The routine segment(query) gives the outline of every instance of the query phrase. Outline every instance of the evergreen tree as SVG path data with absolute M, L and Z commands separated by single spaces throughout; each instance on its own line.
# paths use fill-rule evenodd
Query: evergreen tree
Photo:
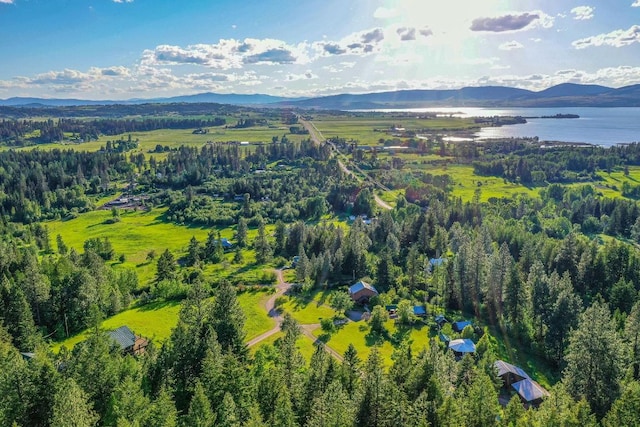
M 603 417 L 619 394 L 623 367 L 622 342 L 611 319 L 607 306 L 601 302 L 596 302 L 581 314 L 578 326 L 570 335 L 570 341 L 565 358 L 567 366 L 564 372 L 564 380 L 570 393 L 577 398 L 584 397 L 598 417 Z
M 268 239 L 265 228 L 263 223 L 261 223 L 258 229 L 258 234 L 254 241 L 253 245 L 256 253 L 256 260 L 258 264 L 262 264 L 266 263 L 270 261 L 272 256 L 272 250 L 271 245 Z
M 244 217 L 240 217 L 237 224 L 236 233 L 235 237 L 237 246 L 243 248 L 247 246 L 247 238 L 248 228 L 246 219 Z
M 160 282 L 164 280 L 174 280 L 176 276 L 177 269 L 177 265 L 173 255 L 167 248 L 160 256 L 157 261 L 156 282 Z
M 196 427 L 212 427 L 215 423 L 215 416 L 211 408 L 210 403 L 204 391 L 204 389 L 200 381 L 197 381 L 195 386 L 188 413 L 184 419 L 184 425 Z
M 90 427 L 95 426 L 98 420 L 98 415 L 93 411 L 87 395 L 77 384 L 71 377 L 62 381 L 56 393 L 53 404 L 52 415 L 50 422 L 51 426 L 68 427 Z
M 212 312 L 213 327 L 216 333 L 217 338 L 223 350 L 230 351 L 239 356 L 244 357 L 247 353 L 247 348 L 245 342 L 245 334 L 244 327 L 245 317 L 242 309 L 238 302 L 235 289 L 229 282 L 225 280 L 220 285 L 216 291 Z

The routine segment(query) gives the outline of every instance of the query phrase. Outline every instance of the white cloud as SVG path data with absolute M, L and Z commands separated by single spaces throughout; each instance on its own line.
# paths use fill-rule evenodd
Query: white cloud
M 373 17 L 379 19 L 390 19 L 399 16 L 399 12 L 397 9 L 391 8 L 382 7 L 378 7 L 375 11 Z
M 632 7 L 640 7 L 640 0 L 636 0 L 631 6 Z
M 113 2 L 118 3 L 131 3 L 135 0 L 113 0 Z
M 371 54 L 380 52 L 382 43 L 385 38 L 384 31 L 380 28 L 374 28 L 374 29 L 353 33 L 338 41 L 328 41 L 314 42 L 312 45 L 315 50 L 318 57 L 338 55 L 350 55 L 365 56 Z
M 574 20 L 588 20 L 593 18 L 594 14 L 595 8 L 590 6 L 579 6 L 572 9 L 571 8 L 571 12 L 574 16 Z
M 571 44 L 577 49 L 582 49 L 594 46 L 602 46 L 623 47 L 640 41 L 640 25 L 634 25 L 627 30 L 620 29 L 607 33 L 576 40 Z
M 511 41 L 501 44 L 499 47 L 500 50 L 505 50 L 507 51 L 517 49 L 521 49 L 525 46 L 520 43 L 516 41 Z
M 11 4 L 15 1 L 13 0 L 0 0 L 0 4 Z
M 294 46 L 277 39 L 257 39 L 247 38 L 242 41 L 234 39 L 221 39 L 217 44 L 197 44 L 184 47 L 169 45 L 160 45 L 152 50 L 145 50 L 143 54 L 142 63 L 146 65 L 156 65 L 160 64 L 175 65 L 189 64 L 224 70 L 228 69 L 241 68 L 246 64 L 303 64 L 308 62 L 308 46 L 305 42 Z
M 310 70 L 307 70 L 306 72 L 299 74 L 287 74 L 285 78 L 288 81 L 307 80 L 316 79 L 319 77 Z
M 527 30 L 539 27 L 544 28 L 550 28 L 554 25 L 555 18 L 541 11 L 524 12 L 512 13 L 491 17 L 482 17 L 476 18 L 471 22 L 470 30 L 476 32 L 511 32 Z

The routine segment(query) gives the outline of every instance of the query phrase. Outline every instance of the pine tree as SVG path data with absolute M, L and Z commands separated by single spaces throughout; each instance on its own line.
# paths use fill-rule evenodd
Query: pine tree
M 193 396 L 190 404 L 188 413 L 184 419 L 184 423 L 186 426 L 201 427 L 212 427 L 215 423 L 215 416 L 211 408 L 209 400 L 205 394 L 204 389 L 200 381 L 197 381 L 194 390 Z
M 244 328 L 245 316 L 241 307 L 238 302 L 235 289 L 229 282 L 225 280 L 220 285 L 216 291 L 214 302 L 212 310 L 213 327 L 216 333 L 218 341 L 223 349 L 230 351 L 239 356 L 244 357 L 247 353 L 247 348 L 245 342 L 245 333 Z
M 95 426 L 98 420 L 98 415 L 93 411 L 92 406 L 86 394 L 71 377 L 62 381 L 55 395 L 50 423 L 52 426 L 65 427 L 90 427 Z
M 247 237 L 248 227 L 245 218 L 240 217 L 237 225 L 235 239 L 236 237 L 236 243 L 238 247 L 242 248 L 246 247 L 247 243 Z
M 565 358 L 567 366 L 564 372 L 564 380 L 570 393 L 576 398 L 584 397 L 590 405 L 594 413 L 600 417 L 604 416 L 620 392 L 620 380 L 622 376 L 623 366 L 622 342 L 616 330 L 608 309 L 605 303 L 596 301 L 592 306 L 588 308 L 581 314 L 578 326 L 570 335 L 570 341 Z
M 159 256 L 157 263 L 156 281 L 159 282 L 163 280 L 172 280 L 176 278 L 177 265 L 174 257 L 172 253 L 167 249 Z
M 261 265 L 270 261 L 272 256 L 272 250 L 271 245 L 268 239 L 264 225 L 261 223 L 258 229 L 258 234 L 254 241 L 253 245 L 256 253 L 256 262 Z

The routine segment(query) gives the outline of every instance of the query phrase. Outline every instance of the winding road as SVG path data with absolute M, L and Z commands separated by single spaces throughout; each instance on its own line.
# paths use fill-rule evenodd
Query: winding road
M 276 292 L 268 299 L 264 305 L 265 310 L 267 311 L 268 315 L 276 320 L 276 326 L 272 329 L 248 341 L 246 346 L 250 347 L 277 333 L 281 331 L 282 318 L 279 311 L 275 307 L 275 303 L 277 298 L 283 295 L 291 288 L 292 284 L 284 282 L 282 269 L 277 269 L 275 270 L 278 282 L 276 288 Z
M 271 336 L 281 331 L 282 319 L 281 313 L 275 307 L 275 303 L 277 298 L 285 294 L 293 285 L 284 281 L 282 268 L 275 270 L 278 282 L 276 288 L 276 292 L 265 302 L 264 307 L 270 317 L 276 319 L 276 326 L 270 330 L 248 341 L 246 346 L 251 347 L 257 344 Z M 322 345 L 324 350 L 339 361 L 343 361 L 342 355 L 330 347 L 313 335 L 313 331 L 320 328 L 320 324 L 307 324 L 305 325 L 300 325 L 301 334 L 310 339 L 317 345 Z

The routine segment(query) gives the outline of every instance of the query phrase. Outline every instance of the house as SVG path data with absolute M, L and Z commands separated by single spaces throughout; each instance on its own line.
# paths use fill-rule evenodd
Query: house
M 371 297 L 378 295 L 378 291 L 371 285 L 361 280 L 349 287 L 349 294 L 353 301 L 357 303 L 364 303 L 368 302 Z
M 441 257 L 439 258 L 430 258 L 428 268 L 430 272 L 431 270 L 432 272 L 433 268 L 441 266 L 445 261 L 446 259 Z
M 426 307 L 422 306 L 414 306 L 413 308 L 413 312 L 415 316 L 420 317 L 426 317 L 427 313 L 426 311 Z
M 461 321 L 454 322 L 452 325 L 453 331 L 459 333 L 467 326 L 472 326 L 472 323 L 469 321 L 465 320 L 461 320 Z
M 475 353 L 476 349 L 475 345 L 472 340 L 468 339 L 457 339 L 451 340 L 448 344 L 448 348 L 452 350 L 456 357 L 461 357 L 467 354 L 471 354 Z
M 226 238 L 221 238 L 220 241 L 222 246 L 224 250 L 228 250 L 233 248 L 233 244 Z
M 296 268 L 297 265 L 300 260 L 300 256 L 294 256 L 292 259 L 291 264 L 291 268 Z
M 506 388 L 517 382 L 521 381 L 525 379 L 531 379 L 528 375 L 524 370 L 517 366 L 511 364 L 501 360 L 499 360 L 494 363 L 494 366 L 498 372 L 498 376 L 503 380 L 503 384 Z
M 143 354 L 148 344 L 148 340 L 142 337 L 137 336 L 126 326 L 122 326 L 114 330 L 108 332 L 107 334 L 120 348 L 123 353 L 134 355 Z
M 512 384 L 512 386 L 518 394 L 523 402 L 536 406 L 541 403 L 542 399 L 550 395 L 547 390 L 546 390 L 536 382 L 529 378 L 525 379 Z

